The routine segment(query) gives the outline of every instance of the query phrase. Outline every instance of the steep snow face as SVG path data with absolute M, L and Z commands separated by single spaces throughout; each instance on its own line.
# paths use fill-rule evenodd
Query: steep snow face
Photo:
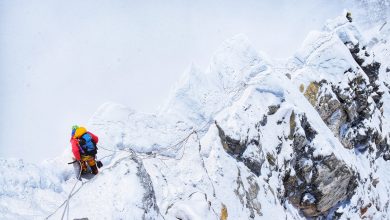
M 371 143 L 367 143 L 367 136 L 376 136 L 381 135 L 382 128 L 383 115 L 380 110 L 383 104 L 382 98 L 383 92 L 380 88 L 380 82 L 378 78 L 380 63 L 374 61 L 374 54 L 370 54 L 366 49 L 365 43 L 355 27 L 349 23 L 338 25 L 327 25 L 330 26 L 335 26 L 335 29 L 320 33 L 312 34 L 309 40 L 310 44 L 306 44 L 291 63 L 297 63 L 298 71 L 293 71 L 292 76 L 293 80 L 300 88 L 319 112 L 322 118 L 329 126 L 347 148 L 353 148 L 363 151 L 372 146 Z M 383 145 L 387 144 L 383 137 L 374 138 L 373 142 Z M 301 63 L 297 62 L 298 59 Z
M 70 178 L 73 178 L 73 174 L 72 170 L 65 170 L 63 164 L 64 166 L 65 161 L 61 161 L 62 163 L 49 162 L 45 163 L 40 166 L 25 163 L 21 160 L 11 159 L 13 160 L 8 160 L 0 159 L 0 219 L 28 219 L 41 218 L 48 213 L 57 202 L 63 199 L 63 197 L 66 193 L 67 188 L 65 184 Z
M 359 173 L 357 180 L 358 187 L 348 206 L 340 209 L 344 217 L 355 218 L 359 217 L 378 218 L 388 218 L 388 203 L 382 201 L 388 201 L 390 186 L 385 173 L 379 167 L 388 165 L 384 162 L 390 159 L 389 154 L 390 142 L 388 120 L 390 114 L 388 110 L 389 92 L 387 81 L 390 71 L 386 71 L 390 63 L 385 57 L 388 55 L 389 46 L 386 39 L 387 31 L 383 26 L 377 27 L 379 32 L 371 39 L 365 40 L 362 35 L 354 25 L 347 22 L 341 23 L 342 17 L 328 23 L 323 32 L 312 34 L 298 53 L 295 58 L 291 60 L 289 66 L 293 83 L 306 97 L 317 111 L 323 120 L 345 148 L 355 150 L 356 163 Z M 361 211 L 354 213 L 356 209 Z
M 300 109 L 309 109 L 309 104 L 295 88 L 289 86 L 279 87 L 287 77 L 281 76 L 268 75 L 252 88 L 248 88 L 240 100 L 231 109 L 227 109 L 222 119 L 217 116 L 219 133 L 225 151 L 238 161 L 243 163 L 251 172 L 262 178 L 265 182 L 256 182 L 261 186 L 266 187 L 277 194 L 274 199 L 279 199 L 286 207 L 290 203 L 297 208 L 301 209 L 305 215 L 314 216 L 327 213 L 331 207 L 347 199 L 352 195 L 355 176 L 354 171 L 349 168 L 353 165 L 342 161 L 351 161 L 353 157 L 350 152 L 346 151 L 339 142 L 330 135 L 328 129 L 318 117 L 315 111 L 304 111 Z M 323 165 L 333 160 L 339 167 L 327 168 Z M 279 218 L 293 218 L 293 213 L 280 216 Z M 269 209 L 262 209 L 262 212 L 272 216 Z M 330 191 L 336 184 L 340 191 Z M 262 199 L 259 204 L 264 204 Z
M 264 74 L 270 71 L 268 65 L 255 49 L 251 46 L 247 38 L 241 34 L 223 43 L 223 44 L 216 52 L 212 60 L 209 68 L 203 72 L 193 66 L 187 71 L 161 114 L 175 114 L 192 124 L 198 125 L 203 122 L 211 121 L 217 112 L 230 105 L 239 97 L 249 80 L 260 74 Z
M 41 219 L 45 218 L 54 219 L 78 219 L 82 218 L 99 219 L 122 219 L 130 216 L 136 219 L 162 219 L 159 213 L 151 180 L 142 163 L 134 154 L 120 152 L 110 156 L 112 163 L 105 160 L 106 168 L 99 173 L 100 178 L 78 181 L 71 167 L 64 167 L 66 156 L 38 165 L 25 164 L 19 160 L 0 160 L 1 165 L 0 218 L 5 219 Z
M 100 137 L 98 156 L 105 165 L 97 176 L 89 180 L 77 181 L 72 174 L 72 167 L 62 165 L 71 160 L 69 153 L 40 165 L 24 165 L 19 161 L 1 160 L 0 219 L 62 218 L 119 219 L 123 218 L 146 219 L 302 219 L 314 217 L 334 219 L 355 219 L 362 218 L 385 219 L 389 216 L 390 181 L 388 160 L 390 156 L 389 146 L 390 90 L 387 82 L 390 78 L 389 47 L 389 28 L 383 27 L 376 33 L 370 32 L 370 39 L 353 23 L 348 23 L 344 16 L 328 21 L 323 30 L 311 33 L 295 56 L 284 63 L 274 64 L 265 60 L 253 48 L 245 37 L 241 35 L 227 41 L 217 50 L 208 69 L 204 72 L 193 66 L 187 71 L 173 92 L 166 106 L 157 114 L 140 113 L 118 104 L 106 103 L 95 113 L 87 127 Z
M 128 147 L 137 151 L 150 153 L 143 158 L 146 170 L 151 176 L 158 206 L 162 215 L 169 219 L 210 219 L 228 216 L 233 219 L 262 218 L 290 218 L 299 219 L 308 216 L 348 217 L 355 218 L 364 216 L 375 217 L 387 216 L 388 181 L 385 176 L 386 169 L 378 169 L 387 165 L 382 158 L 389 149 L 374 146 L 376 140 L 386 144 L 387 129 L 384 121 L 388 114 L 384 103 L 388 96 L 382 93 L 386 85 L 382 79 L 389 76 L 383 68 L 385 60 L 374 59 L 374 54 L 363 47 L 367 44 L 357 27 L 340 17 L 328 22 L 322 32 L 313 32 L 304 43 L 302 48 L 292 60 L 288 62 L 285 69 L 265 63 L 241 36 L 225 43 L 213 59 L 210 69 L 203 73 L 195 67 L 190 68 L 163 111 L 157 115 L 147 115 L 129 111 L 120 119 L 109 122 L 110 115 L 119 115 L 108 105 L 102 109 L 105 114 L 97 114 L 91 124 L 98 130 L 106 129 L 108 144 L 113 143 L 121 149 Z M 354 136 L 343 136 L 349 128 L 351 134 L 360 135 L 363 145 L 352 141 Z M 382 137 L 365 142 L 364 137 L 372 136 L 367 131 L 380 133 Z M 366 41 L 385 54 L 386 43 L 380 47 L 371 41 Z M 371 116 L 363 121 L 359 117 L 364 111 Z M 381 63 L 377 79 L 375 63 Z M 139 131 L 151 138 L 144 139 Z M 113 123 L 107 130 L 106 123 Z M 344 107 L 346 100 L 352 101 Z M 291 77 L 291 84 L 285 74 Z
M 69 215 L 66 211 L 66 217 L 72 219 L 85 217 L 91 219 L 98 219 L 102 218 L 113 219 L 124 219 L 130 216 L 135 219 L 162 219 L 159 214 L 159 210 L 156 204 L 154 192 L 149 175 L 145 170 L 141 161 L 133 154 L 117 154 L 113 161 L 106 169 L 99 174 L 100 178 L 95 178 L 83 184 L 82 188 L 78 188 L 74 193 L 72 200 L 69 204 Z M 57 219 L 64 213 L 60 212 L 51 217 Z
M 95 113 L 90 122 L 94 130 L 103 135 L 101 146 L 107 146 L 108 148 L 117 147 L 121 149 L 125 147 L 130 147 L 138 152 L 152 152 L 168 146 L 174 145 L 176 141 L 185 138 L 191 131 L 195 130 L 204 132 L 213 120 L 216 114 L 237 100 L 248 85 L 248 84 L 255 76 L 265 74 L 270 72 L 270 68 L 260 56 L 253 48 L 245 36 L 239 35 L 224 43 L 217 51 L 211 62 L 210 68 L 204 73 L 193 66 L 186 72 L 174 91 L 167 104 L 159 114 L 146 114 L 133 111 L 121 105 L 110 103 L 105 104 Z M 171 151 L 165 151 L 164 154 L 171 154 Z
M 307 148 L 307 158 L 298 158 L 313 164 L 319 163 L 318 155 L 329 156 L 344 165 L 345 170 L 338 173 L 345 174 L 346 182 L 341 186 L 345 187 L 341 197 L 330 202 L 333 205 L 348 198 L 350 193 L 346 186 L 349 182 L 353 182 L 353 171 L 346 166 L 340 159 L 335 158 L 333 152 L 337 155 L 351 158 L 342 160 L 351 161 L 352 156 L 339 143 L 336 138 L 325 138 L 330 132 L 322 121 L 317 118 L 315 110 L 305 113 L 298 109 L 310 105 L 294 87 L 284 88 L 280 86 L 285 77 L 268 74 L 255 78 L 259 82 L 247 87 L 241 97 L 233 104 L 216 115 L 215 120 L 203 137 L 198 134 L 193 135 L 184 143 L 180 152 L 180 158 L 162 158 L 158 156 L 144 160 L 146 168 L 151 175 L 156 191 L 157 199 L 159 206 L 169 219 L 181 218 L 188 219 L 218 219 L 225 211 L 231 219 L 253 219 L 270 218 L 274 219 L 291 218 L 300 218 L 298 212 L 290 206 L 288 201 L 281 199 L 291 191 L 285 191 L 284 180 L 286 173 L 293 174 L 301 169 L 292 167 L 294 162 L 299 159 L 293 154 L 295 150 L 306 151 L 298 147 Z M 308 124 L 313 124 L 321 135 L 306 134 Z M 201 198 L 199 206 L 188 206 L 194 195 Z M 307 180 L 308 187 L 323 182 L 313 183 L 318 179 L 314 177 Z M 331 172 L 319 170 L 322 175 L 329 176 Z M 294 101 L 297 97 L 305 102 L 301 103 Z M 286 206 L 291 208 L 289 212 L 284 212 Z M 300 122 L 300 117 L 310 121 Z M 291 147 L 295 141 L 297 149 Z M 310 188 L 304 191 L 308 195 Z M 324 197 L 317 199 L 322 202 Z M 306 117 L 313 117 L 312 121 Z
M 175 156 L 175 151 L 181 146 L 174 146 L 178 139 L 185 138 L 194 128 L 174 115 L 167 114 L 163 115 L 148 114 L 136 112 L 121 105 L 112 103 L 106 103 L 95 113 L 88 127 L 96 133 L 99 134 L 100 139 L 99 146 L 101 150 L 107 151 L 107 154 L 111 154 L 111 151 L 124 150 L 130 148 L 140 153 L 154 153 L 158 151 L 161 154 L 168 156 Z M 171 147 L 163 152 L 160 150 L 167 146 L 171 146 Z

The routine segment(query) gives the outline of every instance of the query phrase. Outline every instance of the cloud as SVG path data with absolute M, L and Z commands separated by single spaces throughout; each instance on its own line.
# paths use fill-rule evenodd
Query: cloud
M 274 57 L 286 57 L 292 54 L 299 46 L 309 30 L 320 28 L 326 19 L 339 14 L 345 6 L 336 0 L 298 1 L 279 0 L 270 2 L 249 0 L 241 1 L 169 1 L 128 1 L 44 1 L 6 1 L 1 3 L 0 70 L 0 102 L 3 106 L 0 110 L 0 156 L 12 156 L 34 161 L 57 155 L 68 146 L 69 131 L 71 125 L 79 123 L 85 124 L 99 105 L 107 101 L 119 102 L 141 111 L 153 111 L 164 102 L 171 87 L 188 65 L 194 62 L 205 68 L 214 51 L 225 39 L 240 33 L 245 33 L 257 49 L 264 51 Z

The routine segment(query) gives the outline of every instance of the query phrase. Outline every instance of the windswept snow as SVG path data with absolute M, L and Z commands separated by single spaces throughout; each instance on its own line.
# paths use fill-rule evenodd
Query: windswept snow
M 364 32 L 353 23 L 348 23 L 343 15 L 327 22 L 323 30 L 311 32 L 295 56 L 284 62 L 277 64 L 267 60 L 256 51 L 245 36 L 239 35 L 224 42 L 214 55 L 209 67 L 204 71 L 195 66 L 189 68 L 178 83 L 165 107 L 156 114 L 148 114 L 135 111 L 119 104 L 109 103 L 102 105 L 92 117 L 87 127 L 100 137 L 98 157 L 102 159 L 104 166 L 96 177 L 80 182 L 75 179 L 71 165 L 65 165 L 72 160 L 67 153 L 56 159 L 39 165 L 26 164 L 17 160 L 0 160 L 0 219 L 41 219 L 47 217 L 58 219 L 62 217 L 100 219 L 223 219 L 223 215 L 229 219 L 303 219 L 310 215 L 332 218 L 338 215 L 343 219 L 366 217 L 376 219 L 386 219 L 389 215 L 390 182 L 388 176 L 388 162 L 380 150 L 379 145 L 365 151 L 346 147 L 338 133 L 315 107 L 318 103 L 317 96 L 312 99 L 308 98 L 307 91 L 314 83 L 327 82 L 315 94 L 329 94 L 329 99 L 334 100 L 338 98 L 332 91 L 336 88 L 351 89 L 351 81 L 358 78 L 362 92 L 374 85 L 371 76 L 363 70 L 365 66 L 380 62 L 379 76 L 381 97 L 384 106 L 378 110 L 374 92 L 364 102 L 372 114 L 360 122 L 362 127 L 356 135 L 365 136 L 368 128 L 380 131 L 383 136 L 389 138 L 390 99 L 389 76 L 389 29 L 384 29 L 376 39 L 365 39 Z M 372 53 L 367 55 L 360 51 L 354 54 L 348 46 L 371 42 Z M 358 63 L 356 56 L 367 56 L 363 63 Z M 329 120 L 335 120 L 342 114 L 336 111 Z

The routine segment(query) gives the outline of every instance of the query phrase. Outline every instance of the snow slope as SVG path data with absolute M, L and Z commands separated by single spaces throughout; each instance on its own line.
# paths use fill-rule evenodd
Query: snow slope
M 371 26 L 379 31 L 363 29 L 341 16 L 327 22 L 322 31 L 311 32 L 296 55 L 288 60 L 275 62 L 266 59 L 255 50 L 245 36 L 239 35 L 224 42 L 214 55 L 207 70 L 203 71 L 192 65 L 177 85 L 165 107 L 157 114 L 140 113 L 119 104 L 109 103 L 102 105 L 92 117 L 87 127 L 99 136 L 99 157 L 105 165 L 97 176 L 89 180 L 77 181 L 71 165 L 63 165 L 72 160 L 69 152 L 38 165 L 26 164 L 17 160 L 0 159 L 0 219 L 58 219 L 62 218 L 117 219 L 303 219 L 307 218 L 352 219 L 366 218 L 373 219 L 387 219 L 390 213 L 389 147 L 390 89 L 387 83 L 390 78 L 389 45 L 389 27 Z

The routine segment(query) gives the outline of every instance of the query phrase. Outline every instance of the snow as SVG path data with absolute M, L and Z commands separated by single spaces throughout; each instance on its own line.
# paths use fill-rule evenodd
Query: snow
M 72 219 L 86 217 L 93 219 L 122 219 L 132 215 L 132 219 L 141 219 L 145 211 L 142 203 L 144 190 L 141 186 L 137 174 L 137 164 L 130 160 L 128 155 L 125 155 L 116 157 L 116 162 L 112 165 L 101 171 L 98 177 L 84 184 L 79 193 L 76 194 L 72 199 L 69 205 L 69 217 Z M 58 215 L 52 217 L 55 219 L 59 217 Z
M 315 202 L 316 200 L 314 196 L 309 193 L 306 193 L 303 198 L 302 200 L 305 202 L 311 203 L 311 204 Z
M 62 218 L 121 219 L 219 219 L 224 209 L 230 219 L 304 219 L 303 214 L 286 199 L 282 200 L 284 189 L 283 180 L 286 170 L 293 176 L 296 171 L 289 162 L 295 154 L 293 135 L 306 135 L 301 123 L 304 118 L 316 132 L 309 144 L 314 150 L 313 157 L 324 157 L 333 155 L 359 176 L 359 185 L 353 197 L 333 209 L 344 212 L 343 218 L 360 218 L 358 209 L 375 202 L 364 215 L 374 219 L 386 218 L 389 212 L 390 184 L 388 162 L 369 154 L 358 153 L 352 149 L 346 149 L 327 126 L 316 110 L 299 90 L 301 84 L 306 88 L 310 82 L 325 80 L 347 89 L 350 79 L 358 74 L 369 80 L 359 67 L 344 42 L 365 42 L 360 29 L 340 16 L 333 20 L 329 20 L 322 31 L 311 32 L 295 55 L 280 66 L 265 59 L 254 48 L 245 36 L 239 35 L 224 42 L 214 55 L 209 67 L 204 72 L 193 64 L 185 73 L 173 91 L 167 104 L 156 114 L 138 112 L 120 104 L 106 102 L 94 114 L 87 125 L 88 129 L 99 136 L 99 155 L 105 165 L 98 175 L 89 180 L 78 181 L 74 176 L 72 166 L 65 163 L 72 161 L 69 149 L 57 158 L 38 165 L 27 164 L 20 160 L 0 159 L 0 219 Z M 386 119 L 390 118 L 390 95 L 384 83 L 381 88 L 384 92 L 383 120 L 377 112 L 371 121 L 366 121 L 367 126 L 383 129 L 384 134 L 388 134 L 390 126 Z M 380 77 L 382 83 L 390 78 L 385 68 L 390 65 L 387 59 L 389 44 L 384 38 L 371 46 L 381 64 Z M 221 129 L 230 138 L 245 146 L 243 152 L 234 154 L 227 151 L 222 139 Z M 307 192 L 303 197 L 303 202 L 316 203 L 316 198 Z M 313 166 L 314 162 L 310 160 L 299 160 L 300 166 Z M 261 166 L 253 168 L 246 161 L 250 159 Z M 357 71 L 343 73 L 350 68 Z M 311 179 L 313 172 L 304 178 Z M 363 135 L 366 131 L 361 129 L 359 133 Z M 290 73 L 291 79 L 286 76 L 286 72 Z M 251 169 L 260 169 L 258 173 Z M 328 86 L 321 91 L 332 88 Z
M 338 36 L 331 32 L 315 32 L 309 34 L 304 43 L 302 48 L 301 48 L 294 57 L 303 63 L 298 63 L 298 67 L 303 67 L 293 73 L 292 78 L 293 80 L 298 86 L 302 84 L 306 87 L 311 81 L 320 81 L 323 79 L 329 80 L 332 82 L 342 82 L 343 86 L 349 82 L 344 80 L 343 72 L 349 68 L 354 69 L 358 66 L 348 50 Z
M 1 159 L 0 162 L 0 205 L 2 212 L 0 213 L 0 217 L 5 219 L 18 218 L 28 219 L 46 214 L 50 209 L 50 205 L 61 199 L 61 195 L 65 195 L 67 187 L 64 184 L 66 180 L 73 176 L 73 170 L 66 170 L 63 168 L 63 164 L 51 162 L 49 167 L 47 164 L 38 165 L 28 164 L 19 159 L 8 159 L 10 160 Z M 42 199 L 46 204 L 41 204 Z M 55 168 L 62 168 L 59 170 Z
M 196 192 L 195 192 L 189 196 L 189 200 L 182 201 L 178 202 L 178 204 L 172 208 L 172 212 L 173 212 L 175 217 L 180 219 L 187 220 L 194 220 L 211 219 L 218 218 L 218 214 L 213 212 L 210 208 L 208 203 L 207 202 L 207 196 L 204 194 Z
M 160 114 L 174 114 L 181 118 L 184 116 L 184 120 L 189 120 L 191 124 L 199 125 L 200 123 L 209 121 L 220 111 L 227 106 L 231 105 L 241 94 L 243 89 L 249 80 L 259 74 L 263 74 L 269 72 L 269 68 L 265 62 L 251 45 L 248 39 L 242 35 L 238 35 L 224 42 L 216 52 L 212 60 L 209 68 L 203 72 L 192 66 L 182 79 L 181 82 Z

